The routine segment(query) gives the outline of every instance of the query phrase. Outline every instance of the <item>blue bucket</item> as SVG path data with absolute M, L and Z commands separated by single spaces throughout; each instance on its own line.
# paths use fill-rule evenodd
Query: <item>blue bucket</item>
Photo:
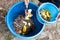
M 58 16 L 59 11 L 57 7 L 58 6 L 56 6 L 52 3 L 46 2 L 48 3 L 45 3 L 41 4 L 37 11 L 37 13 L 36 13 L 38 21 L 42 23 L 42 24 L 49 23 L 54 23 L 56 20 L 57 14 Z M 41 17 L 40 12 L 42 9 L 45 9 L 49 11 L 52 17 L 49 22 L 45 20 Z
M 40 35 L 44 28 L 44 25 L 39 22 L 36 17 L 36 13 L 38 6 L 35 4 L 31 2 L 29 4 L 29 9 L 32 9 L 32 13 L 33 15 L 32 19 L 35 25 L 35 27 L 34 31 L 25 36 L 22 36 L 15 31 L 14 28 L 14 24 L 13 23 L 15 18 L 19 16 L 20 15 L 24 14 L 24 12 L 26 8 L 24 4 L 24 2 L 19 2 L 15 4 L 14 4 L 9 10 L 5 18 L 6 23 L 8 27 L 12 34 L 19 38 L 26 39 L 30 39 L 35 37 L 39 35 L 39 33 Z

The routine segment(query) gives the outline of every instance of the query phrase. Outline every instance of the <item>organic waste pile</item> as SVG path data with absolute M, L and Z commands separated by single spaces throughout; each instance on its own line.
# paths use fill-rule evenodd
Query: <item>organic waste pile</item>
M 49 11 L 45 9 L 42 9 L 40 12 L 41 17 L 45 20 L 47 21 L 51 21 L 50 20 L 52 17 Z
M 27 15 L 28 16 L 20 15 L 15 19 L 14 24 L 15 31 L 21 35 L 26 35 L 33 31 L 35 26 L 34 25 L 33 20 L 29 17 L 32 17 L 32 15 L 29 11 L 31 10 L 28 10 L 28 13 L 26 13 Z

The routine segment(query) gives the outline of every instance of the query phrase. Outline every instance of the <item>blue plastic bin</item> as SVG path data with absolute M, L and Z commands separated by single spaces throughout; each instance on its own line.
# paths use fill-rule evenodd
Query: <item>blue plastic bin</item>
M 41 4 L 37 11 L 36 15 L 39 22 L 43 23 L 41 24 L 50 23 L 54 23 L 56 20 L 57 14 L 58 16 L 59 11 L 57 7 L 58 6 L 56 6 L 52 3 L 46 2 L 48 3 L 45 3 Z M 49 22 L 45 20 L 41 17 L 40 12 L 42 9 L 46 9 L 46 10 L 50 11 L 50 13 L 52 17 Z
M 32 13 L 33 15 L 32 19 L 35 25 L 35 27 L 34 31 L 25 36 L 22 36 L 17 33 L 14 29 L 14 27 L 13 22 L 15 18 L 19 15 L 20 15 L 24 14 L 25 8 L 26 8 L 24 4 L 24 2 L 19 2 L 15 4 L 14 4 L 9 10 L 5 18 L 6 23 L 8 27 L 12 34 L 19 38 L 26 39 L 30 39 L 35 37 L 39 35 L 40 33 L 41 35 L 41 31 L 42 32 L 44 28 L 43 24 L 42 24 L 37 20 L 36 16 L 36 12 L 38 8 L 39 7 L 35 4 L 31 2 L 29 4 L 29 9 L 32 9 Z

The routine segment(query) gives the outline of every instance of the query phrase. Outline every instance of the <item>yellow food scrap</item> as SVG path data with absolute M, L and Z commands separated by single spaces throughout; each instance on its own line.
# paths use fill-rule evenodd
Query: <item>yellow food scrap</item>
M 42 17 L 46 20 L 47 20 L 47 16 L 45 15 Z
M 24 24 L 23 31 L 24 32 L 28 31 L 27 30 L 26 24 L 25 26 Z
M 31 23 L 28 23 L 29 26 L 31 26 Z
M 42 9 L 40 13 L 43 19 L 47 20 L 47 21 L 51 19 L 51 16 L 49 11 L 44 9 Z
M 22 32 L 22 30 L 19 30 L 18 33 L 21 34 Z
M 50 11 L 46 11 L 46 16 L 50 18 L 51 18 L 51 16 L 49 12 Z

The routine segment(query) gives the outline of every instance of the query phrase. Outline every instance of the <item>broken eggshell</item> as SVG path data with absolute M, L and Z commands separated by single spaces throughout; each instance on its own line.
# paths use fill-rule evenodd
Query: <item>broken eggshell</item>
M 43 23 L 41 24 L 50 23 L 54 23 L 56 20 L 57 14 L 58 16 L 59 11 L 57 7 L 58 6 L 56 6 L 52 3 L 46 2 L 48 3 L 45 3 L 41 4 L 37 11 L 36 15 L 39 22 Z M 50 20 L 51 21 L 47 21 L 42 18 L 40 14 L 40 11 L 43 9 L 45 9 L 49 11 L 52 17 Z

